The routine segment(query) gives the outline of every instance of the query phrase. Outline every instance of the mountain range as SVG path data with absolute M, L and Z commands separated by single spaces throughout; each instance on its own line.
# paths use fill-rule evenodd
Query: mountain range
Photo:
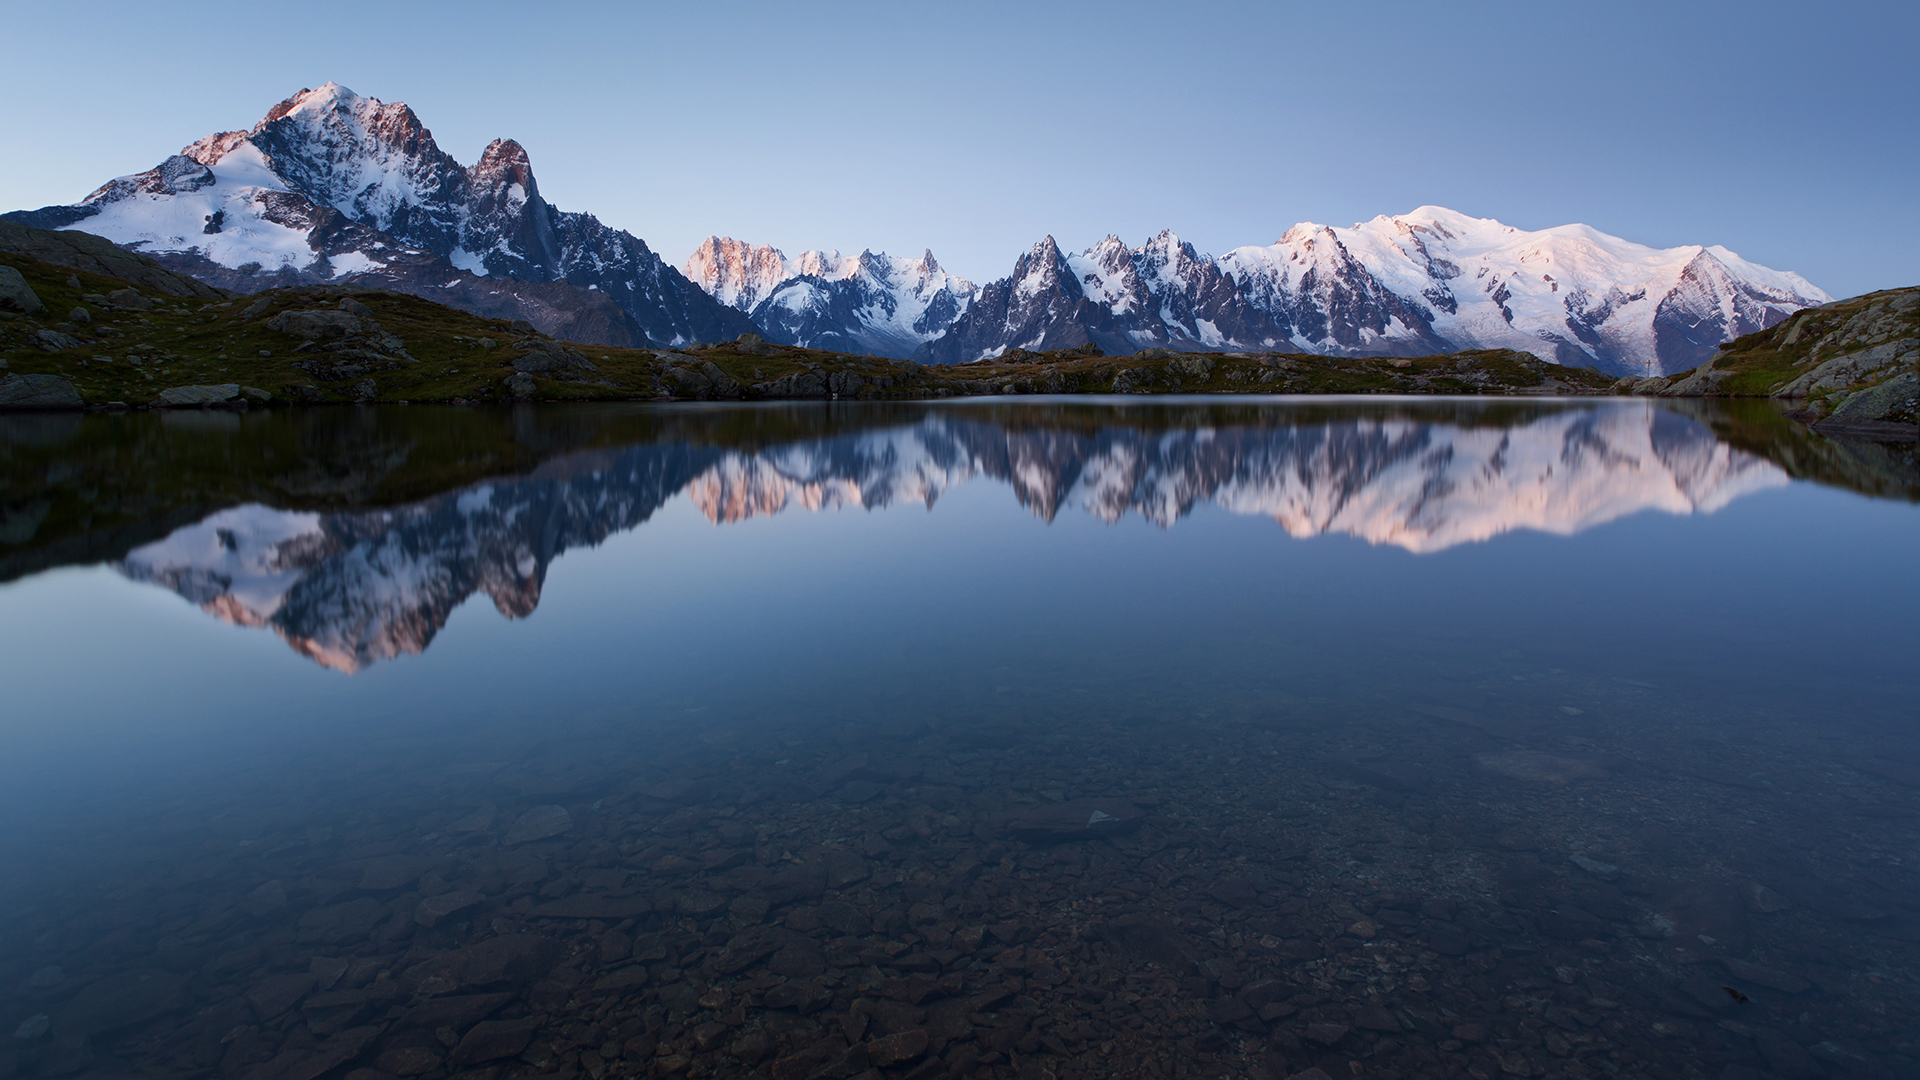
M 158 258 L 166 265 L 216 285 L 245 292 L 301 283 L 349 282 L 411 293 L 490 317 L 520 317 L 553 336 L 612 345 L 732 338 L 755 329 L 748 318 L 697 288 L 632 234 L 606 226 L 590 214 L 561 211 L 541 197 L 526 151 L 512 139 L 491 142 L 473 167 L 464 167 L 443 151 L 413 111 L 329 83 L 284 99 L 249 130 L 208 134 L 147 171 L 108 182 L 77 204 L 5 215 L 31 227 L 81 229 Z
M 541 198 L 526 151 L 514 140 L 495 140 L 469 168 L 442 151 L 413 111 L 330 84 L 286 98 L 250 129 L 206 135 L 148 171 L 110 181 L 78 203 L 5 215 L 28 225 L 91 231 L 216 285 L 248 292 L 300 282 L 351 282 L 413 293 L 487 316 L 523 318 L 550 335 L 603 345 L 684 345 L 756 332 L 773 342 L 950 365 L 1090 345 L 1115 356 L 1150 349 L 1406 356 L 1500 347 L 1528 351 L 1549 361 L 1621 374 L 1660 375 L 1696 367 L 1725 342 L 1832 299 L 1798 275 L 1760 267 L 1719 246 L 1645 247 L 1580 224 L 1530 231 L 1432 206 L 1343 228 L 1298 223 L 1271 245 L 1240 247 L 1214 258 L 1166 231 L 1133 248 L 1115 236 L 1074 254 L 1047 236 L 1017 259 L 1009 275 L 981 286 L 947 273 L 934 258 L 808 251 L 793 259 L 771 247 L 711 236 L 677 269 L 637 238 L 584 213 L 562 211 Z
M 224 621 L 271 629 L 316 662 L 345 672 L 426 648 L 457 606 L 482 592 L 509 618 L 531 614 L 553 559 L 640 525 L 678 494 L 716 525 L 803 508 L 933 506 L 942 493 L 979 477 L 1006 483 L 1022 504 L 1046 521 L 1073 507 L 1112 523 L 1134 513 L 1166 527 L 1208 502 L 1236 514 L 1269 516 L 1293 537 L 1344 534 L 1417 552 L 1435 551 L 1525 528 L 1566 535 L 1640 511 L 1712 512 L 1743 494 L 1785 484 L 1788 476 L 1764 458 L 1734 449 L 1699 424 L 1645 402 L 1637 406 L 1552 409 L 1503 424 L 1473 424 L 1404 417 L 1160 430 L 1010 425 L 950 408 L 930 411 L 914 423 L 775 442 L 753 452 L 687 441 L 575 453 L 550 460 L 524 476 L 491 480 L 402 506 L 367 511 L 307 512 L 248 505 L 223 510 L 132 551 L 118 565 L 128 577 L 174 590 Z

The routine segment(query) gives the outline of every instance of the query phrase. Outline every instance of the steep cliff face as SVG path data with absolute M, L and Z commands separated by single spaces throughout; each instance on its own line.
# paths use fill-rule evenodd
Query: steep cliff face
M 609 228 L 591 215 L 561 211 L 542 198 L 525 148 L 511 139 L 494 140 L 470 169 L 443 152 L 414 112 L 330 83 L 283 100 L 249 131 L 210 134 L 146 172 L 110 181 L 78 204 L 7 215 L 16 221 L 45 228 L 78 228 L 150 255 L 220 286 L 247 291 L 299 283 L 356 281 L 455 303 L 484 296 L 490 313 L 526 318 L 547 333 L 568 329 L 600 344 L 623 345 L 731 338 L 755 328 L 745 315 L 713 300 L 629 233 Z M 476 289 L 475 282 L 489 278 L 514 284 Z M 619 315 L 602 312 L 609 298 Z

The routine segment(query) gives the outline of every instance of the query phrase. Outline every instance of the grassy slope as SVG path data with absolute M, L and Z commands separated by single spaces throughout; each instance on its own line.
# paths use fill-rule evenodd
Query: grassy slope
M 1920 287 L 1877 292 L 1802 311 L 1771 328 L 1741 337 L 1725 346 L 1709 364 L 1660 380 L 1651 380 L 1638 392 L 1745 397 L 1791 397 L 1803 403 L 1803 414 L 1809 418 L 1824 417 L 1851 394 L 1916 368 L 1911 362 L 1882 367 L 1855 377 L 1842 377 L 1833 385 L 1807 388 L 1807 393 L 1792 393 L 1794 381 L 1825 363 L 1891 342 L 1920 337 Z M 1914 417 L 1895 417 L 1910 424 Z
M 117 310 L 84 300 L 125 286 L 115 279 L 47 264 L 19 254 L 0 254 L 0 262 L 18 268 L 48 307 L 37 317 L 12 316 L 0 322 L 0 359 L 11 373 L 52 373 L 70 379 L 87 404 L 147 404 L 167 387 L 235 383 L 268 391 L 276 402 L 508 401 L 514 359 L 549 341 L 520 324 L 478 317 L 411 296 L 340 288 L 299 288 L 215 301 L 154 296 L 152 311 Z M 781 396 L 762 385 L 789 375 L 845 373 L 842 397 L 916 398 L 1005 393 L 1106 393 L 1115 389 L 1151 393 L 1388 393 L 1443 394 L 1604 392 L 1613 380 L 1593 370 L 1555 367 L 1520 352 L 1486 351 L 1405 360 L 1273 354 L 1102 358 L 1057 356 L 1038 362 L 941 368 L 814 350 L 726 343 L 691 354 L 660 355 L 656 350 L 572 346 L 593 368 L 533 375 L 532 397 L 542 400 L 638 400 Z M 278 311 L 332 307 L 344 295 L 371 308 L 381 330 L 401 338 L 414 362 L 378 363 L 343 378 L 324 378 L 310 367 L 326 353 L 267 326 Z M 29 343 L 33 331 L 51 328 L 80 337 L 80 347 L 48 352 Z M 675 369 L 700 368 L 711 361 L 728 379 L 676 377 Z M 92 322 L 67 323 L 65 314 L 78 305 L 90 309 Z

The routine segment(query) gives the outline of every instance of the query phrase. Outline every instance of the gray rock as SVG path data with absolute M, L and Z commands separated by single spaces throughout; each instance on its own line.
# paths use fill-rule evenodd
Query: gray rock
M 532 376 L 524 372 L 517 372 L 505 380 L 506 387 L 516 400 L 525 400 L 531 398 L 536 390 L 536 383 Z
M 545 839 L 565 833 L 572 828 L 572 821 L 567 809 L 557 805 L 548 805 L 534 808 L 521 815 L 508 830 L 504 843 L 511 845 Z
M 1908 371 L 1879 384 L 1856 392 L 1848 396 L 1824 422 L 1833 424 L 1872 423 L 1884 422 L 1901 415 L 1912 414 L 1920 407 L 1920 374 Z
M 80 347 L 81 343 L 77 338 L 65 333 L 54 330 L 41 329 L 29 336 L 29 341 L 40 349 L 51 352 Z
M 369 897 L 362 897 L 345 903 L 308 911 L 299 919 L 297 940 L 304 943 L 310 942 L 327 944 L 344 943 L 365 938 L 379 921 L 387 915 L 386 909 L 377 901 Z
M 267 321 L 268 329 L 309 340 L 335 340 L 363 331 L 364 325 L 360 318 L 348 311 L 316 309 L 300 311 L 284 311 Z
M 1601 862 L 1579 854 L 1574 854 L 1569 856 L 1570 861 L 1583 870 L 1603 877 L 1613 875 L 1619 868 L 1615 865 Z
M 529 1017 L 521 1020 L 487 1021 L 478 1024 L 465 1035 L 449 1056 L 449 1063 L 457 1067 L 464 1067 L 517 1056 L 525 1050 L 540 1024 L 540 1017 Z
M 558 941 L 530 934 L 512 934 L 486 939 L 431 959 L 406 973 L 406 981 L 418 986 L 422 995 L 435 995 L 464 987 L 482 987 L 500 983 L 528 984 L 546 974 L 559 959 L 561 949 Z
M 77 306 L 68 313 L 67 321 L 77 324 L 89 324 L 92 320 L 91 312 L 83 306 Z
M 751 333 L 744 333 L 738 337 L 735 344 L 734 351 L 745 354 L 756 355 L 770 355 L 778 352 L 776 348 L 766 343 L 764 339 L 757 334 Z
M 0 307 L 28 314 L 36 313 L 44 309 L 44 304 L 16 268 L 0 265 Z
M 247 398 L 264 403 L 272 400 L 272 393 L 262 389 L 242 385 L 239 392 Z
M 109 292 L 106 296 L 107 303 L 116 309 L 147 311 L 155 307 L 155 302 L 130 287 Z
M 1882 369 L 1909 362 L 1920 352 L 1920 341 L 1909 338 L 1885 343 L 1826 360 L 1776 391 L 1776 396 L 1802 397 L 1853 384 Z
M 66 981 L 67 975 L 62 967 L 51 965 L 36 969 L 26 982 L 30 987 L 41 989 L 57 986 Z
M 162 391 L 156 400 L 158 404 L 170 407 L 198 407 L 227 402 L 241 395 L 239 384 L 217 384 L 213 385 L 192 385 L 169 388 Z
M 14 1034 L 15 1039 L 29 1040 L 36 1039 L 45 1034 L 50 1026 L 50 1020 L 48 1014 L 42 1013 L 30 1017 L 20 1023 Z
M 412 1008 L 401 1019 L 402 1026 L 432 1030 L 442 1027 L 463 1031 L 473 1024 L 485 1019 L 512 999 L 513 995 L 506 993 L 495 993 L 431 998 Z
M 663 373 L 674 383 L 676 395 L 705 399 L 736 399 L 744 396 L 744 387 L 711 361 L 703 361 L 696 365 L 676 365 L 667 367 Z
M 431 927 L 447 917 L 485 902 L 485 895 L 470 889 L 464 889 L 445 893 L 423 899 L 415 911 L 414 920 L 421 925 Z
M 1020 811 L 1006 821 L 1007 831 L 1015 837 L 1030 843 L 1053 843 L 1122 833 L 1137 827 L 1143 819 L 1144 813 L 1132 803 L 1124 800 L 1095 798 L 1072 800 Z
M 70 381 L 60 376 L 41 374 L 24 375 L 12 374 L 0 379 L 0 410 L 19 409 L 65 409 L 82 407 L 85 403 Z
M 771 380 L 755 384 L 753 388 L 757 397 L 781 399 L 814 399 L 827 397 L 829 392 L 826 380 L 814 372 L 802 371 Z
M 597 367 L 583 355 L 558 342 L 550 341 L 538 341 L 531 344 L 528 352 L 512 360 L 511 364 L 517 372 L 555 375 L 563 377 L 577 372 L 597 372 Z
M 263 917 L 286 907 L 288 902 L 283 884 L 277 879 L 265 883 L 242 898 L 238 905 L 241 910 L 254 917 Z
M 272 298 L 262 297 L 249 304 L 238 316 L 242 320 L 250 320 L 255 318 L 266 311 L 273 303 Z
M 255 984 L 245 996 L 262 1023 L 269 1022 L 291 1009 L 315 987 L 317 980 L 311 973 L 288 973 L 269 975 Z
M 343 297 L 338 301 L 336 306 L 341 310 L 362 318 L 374 318 L 374 312 L 368 307 L 362 303 L 349 297 Z
M 366 343 L 376 351 L 396 357 L 410 363 L 419 362 L 407 352 L 404 340 L 389 332 L 382 330 L 369 335 Z

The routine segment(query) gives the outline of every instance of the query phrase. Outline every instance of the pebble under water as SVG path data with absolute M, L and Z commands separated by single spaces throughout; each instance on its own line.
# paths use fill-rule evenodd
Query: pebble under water
M 0 811 L 0 1078 L 129 1076 L 229 1080 L 511 1080 L 522 1077 L 1033 1078 L 1890 1077 L 1920 1075 L 1920 628 L 1920 484 L 1910 451 L 1819 439 L 1770 415 L 1642 402 L 1040 402 L 865 406 L 319 410 L 305 413 L 0 418 Z

